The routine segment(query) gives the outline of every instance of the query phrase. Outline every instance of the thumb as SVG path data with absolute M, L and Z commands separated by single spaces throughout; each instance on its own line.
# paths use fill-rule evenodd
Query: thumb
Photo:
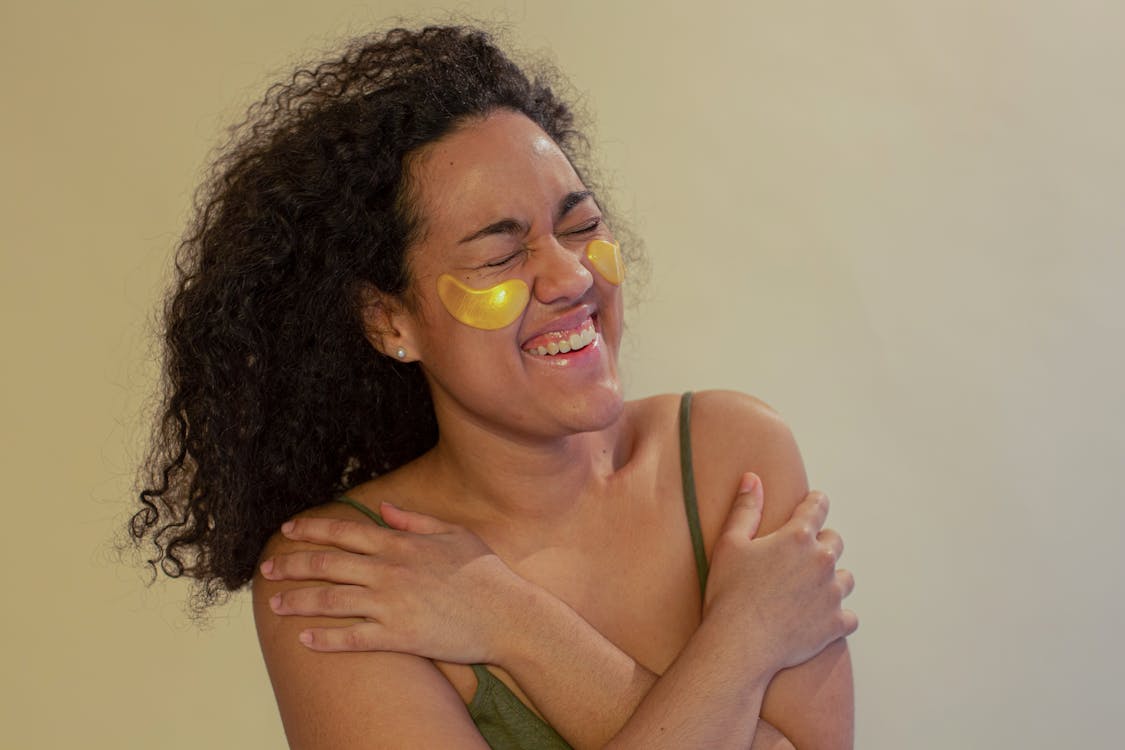
M 750 471 L 742 475 L 737 494 L 733 502 L 724 527 L 724 532 L 729 531 L 748 539 L 754 537 L 758 530 L 761 521 L 764 498 L 762 484 L 758 476 Z
M 419 534 L 432 534 L 441 533 L 447 530 L 448 525 L 442 521 L 431 516 L 402 509 L 388 502 L 383 501 L 380 507 L 380 513 L 386 523 L 392 528 L 396 530 Z

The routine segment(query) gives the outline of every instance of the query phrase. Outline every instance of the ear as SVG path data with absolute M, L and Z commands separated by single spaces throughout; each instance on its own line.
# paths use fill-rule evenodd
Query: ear
M 369 283 L 364 283 L 360 291 L 361 313 L 365 336 L 375 349 L 398 362 L 410 362 L 419 360 L 419 352 L 414 345 L 413 328 L 413 317 L 400 299 L 382 292 Z M 396 356 L 400 350 L 407 352 L 405 357 Z

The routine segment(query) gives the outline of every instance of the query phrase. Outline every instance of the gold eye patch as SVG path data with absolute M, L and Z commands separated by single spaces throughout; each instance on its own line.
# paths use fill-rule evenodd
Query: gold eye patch
M 591 241 L 587 246 L 586 251 L 587 256 L 593 266 L 600 275 L 613 285 L 619 285 L 623 282 L 625 273 L 624 266 L 619 244 L 600 239 Z
M 445 307 L 454 318 L 465 325 L 484 330 L 495 330 L 511 325 L 522 313 L 530 300 L 530 292 L 526 283 L 518 279 L 512 279 L 486 289 L 478 290 L 466 286 L 449 274 L 442 274 L 437 281 L 438 295 Z

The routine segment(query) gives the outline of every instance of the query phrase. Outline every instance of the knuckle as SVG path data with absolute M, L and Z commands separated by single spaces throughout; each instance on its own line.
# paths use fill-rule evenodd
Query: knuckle
M 358 629 L 354 628 L 349 628 L 344 631 L 342 635 L 342 639 L 345 646 L 350 650 L 362 650 L 366 648 L 367 644 L 366 635 Z
M 792 535 L 795 542 L 800 545 L 807 545 L 812 543 L 815 539 L 816 535 L 814 530 L 808 523 L 801 523 L 794 526 Z
M 317 573 L 322 573 L 326 571 L 330 562 L 329 554 L 324 551 L 314 551 L 309 554 L 308 563 L 310 570 Z
M 387 537 L 382 543 L 381 552 L 395 559 L 408 559 L 411 555 L 412 550 L 411 546 L 412 542 L 411 538 L 401 534 L 394 534 Z
M 335 610 L 342 602 L 342 598 L 338 590 L 333 587 L 326 587 L 318 589 L 316 596 L 317 602 L 320 608 L 324 610 Z
M 409 567 L 397 562 L 392 562 L 385 564 L 382 570 L 382 579 L 389 585 L 393 587 L 401 587 L 407 583 L 411 572 Z
M 339 538 L 343 536 L 348 532 L 352 522 L 344 519 L 331 519 L 327 525 L 326 533 L 333 538 Z

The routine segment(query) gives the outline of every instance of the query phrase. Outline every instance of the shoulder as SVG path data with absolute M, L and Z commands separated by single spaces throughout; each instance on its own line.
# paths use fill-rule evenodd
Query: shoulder
M 293 747 L 349 747 L 477 746 L 480 740 L 460 695 L 431 661 L 414 655 L 383 652 L 317 653 L 305 647 L 297 638 L 304 628 L 345 626 L 361 620 L 277 615 L 270 609 L 269 598 L 282 590 L 318 585 L 315 581 L 274 581 L 264 578 L 258 570 L 252 580 L 253 608 L 258 637 L 289 743 Z M 301 512 L 297 517 L 333 518 L 371 523 L 360 511 L 340 503 L 331 503 Z M 278 532 L 266 543 L 261 559 L 298 551 L 327 548 L 287 539 Z
M 279 639 L 292 635 L 294 639 L 301 629 L 315 626 L 348 624 L 346 620 L 323 618 L 293 617 L 281 617 L 273 613 L 269 605 L 269 598 L 280 591 L 313 585 L 318 582 L 265 579 L 261 574 L 260 566 L 263 561 L 282 555 L 313 550 L 331 551 L 335 548 L 287 538 L 279 530 L 270 537 L 262 550 L 251 584 L 255 620 L 261 644 L 269 665 L 269 652 Z M 330 502 L 298 512 L 290 520 L 313 518 L 338 520 L 360 523 L 375 523 L 358 509 L 344 503 Z
M 745 437 L 746 430 L 763 431 L 763 437 L 773 437 L 772 432 L 787 432 L 788 428 L 778 413 L 765 402 L 755 397 L 741 392 L 728 390 L 708 390 L 689 393 L 691 402 L 689 414 L 693 430 L 698 426 L 704 427 L 704 433 L 698 437 Z M 670 419 L 676 419 L 685 394 L 661 394 L 628 402 L 627 407 L 631 418 L 643 428 L 661 427 Z
M 765 495 L 765 505 L 759 534 L 769 533 L 784 524 L 809 490 L 803 461 L 791 430 L 779 414 L 762 400 L 740 392 L 715 390 L 693 394 L 691 409 L 691 431 L 692 457 L 701 516 L 706 536 L 712 538 L 725 519 L 743 472 L 754 472 L 761 479 Z

